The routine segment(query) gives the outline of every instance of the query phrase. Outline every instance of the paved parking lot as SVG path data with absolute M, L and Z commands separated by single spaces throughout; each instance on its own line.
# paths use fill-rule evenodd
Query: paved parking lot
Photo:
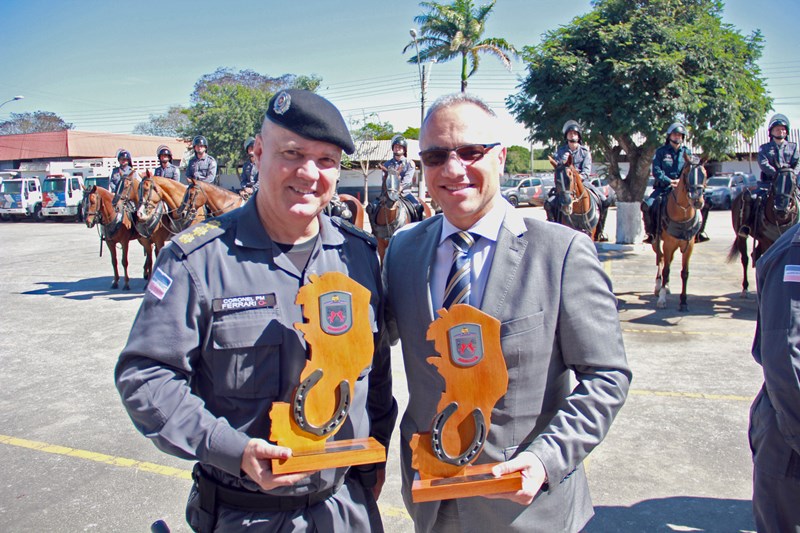
M 135 431 L 121 405 L 113 384 L 113 368 L 143 294 L 142 253 L 138 243 L 131 248 L 132 291 L 112 290 L 108 250 L 100 258 L 97 232 L 75 223 L 40 223 L 0 223 L 0 526 L 1 531 L 147 531 L 153 521 L 163 517 L 174 531 L 188 531 L 183 518 L 191 465 L 160 452 Z M 754 530 L 750 504 L 751 465 L 746 436 L 748 408 L 761 383 L 760 370 L 749 355 L 756 314 L 754 298 L 740 299 L 741 267 L 723 262 L 733 238 L 729 211 L 712 211 L 708 232 L 713 240 L 695 247 L 689 282 L 689 313 L 678 313 L 678 294 L 670 295 L 667 310 L 656 310 L 653 294 L 654 256 L 649 247 L 600 245 L 600 256 L 614 283 L 627 351 L 635 375 L 631 393 L 607 440 L 590 456 L 587 467 L 597 514 L 586 531 L 713 531 L 726 532 Z M 388 480 L 380 503 L 387 532 L 413 531 L 399 495 L 399 472 L 395 444 L 390 451 Z M 407 397 L 399 350 L 393 351 L 396 397 L 403 406 Z M 674 265 L 673 291 L 680 292 L 679 265 Z M 535 216 L 542 216 L 541 208 L 524 209 Z M 613 236 L 614 210 L 607 226 Z

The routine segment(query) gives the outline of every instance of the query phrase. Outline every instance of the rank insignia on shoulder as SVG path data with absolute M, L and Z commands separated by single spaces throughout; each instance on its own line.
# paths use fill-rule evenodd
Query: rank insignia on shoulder
M 377 240 L 373 235 L 354 225 L 350 222 L 339 217 L 331 217 L 331 221 L 336 225 L 351 234 L 359 237 L 365 240 L 374 247 L 377 247 Z
M 178 239 L 181 243 L 188 244 L 194 241 L 197 237 L 205 235 L 211 230 L 219 228 L 221 225 L 219 221 L 213 220 L 208 222 L 199 224 L 181 234 Z
M 188 254 L 218 236 L 222 234 L 225 230 L 219 220 L 212 220 L 192 226 L 175 237 L 173 241 L 184 254 Z

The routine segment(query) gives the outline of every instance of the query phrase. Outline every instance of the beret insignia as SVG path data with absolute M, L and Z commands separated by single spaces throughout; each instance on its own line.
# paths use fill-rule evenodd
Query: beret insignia
M 283 91 L 275 98 L 273 106 L 274 112 L 279 115 L 283 115 L 287 111 L 288 111 L 291 105 L 291 96 L 287 92 Z

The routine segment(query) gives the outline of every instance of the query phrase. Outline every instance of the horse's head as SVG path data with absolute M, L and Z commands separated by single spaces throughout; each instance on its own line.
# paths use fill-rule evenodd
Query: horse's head
M 681 180 L 691 203 L 695 209 L 702 209 L 704 202 L 704 192 L 707 176 L 704 166 L 704 162 L 695 156 L 690 156 L 684 154 L 686 164 L 681 175 Z
M 182 201 L 177 210 L 177 225 L 182 229 L 189 227 L 196 216 L 199 208 L 203 205 L 204 201 L 201 197 L 201 189 L 196 180 L 192 178 L 187 178 L 188 186 L 184 194 Z
M 399 183 L 399 177 L 396 169 L 391 169 L 384 173 L 383 187 L 382 190 L 386 205 L 390 206 L 399 200 L 400 196 Z
M 794 205 L 792 200 L 794 199 L 796 190 L 796 177 L 794 173 L 791 169 L 782 169 L 778 171 L 773 179 L 770 191 L 773 207 L 778 217 L 783 218 L 792 210 Z
M 160 191 L 154 181 L 153 176 L 148 169 L 140 182 L 138 188 L 138 199 L 136 213 L 138 218 L 142 220 L 150 219 L 157 210 L 162 201 Z
M 573 204 L 576 198 L 575 189 L 577 182 L 581 177 L 573 165 L 572 155 L 568 153 L 566 161 L 556 161 L 552 156 L 548 156 L 549 161 L 554 168 L 554 180 L 557 204 L 562 211 L 567 215 L 571 215 L 573 210 Z
M 97 192 L 97 186 L 92 186 L 90 189 L 84 188 L 83 197 L 81 207 L 83 213 L 84 221 L 87 227 L 91 228 L 95 226 L 101 217 L 101 200 L 100 196 Z

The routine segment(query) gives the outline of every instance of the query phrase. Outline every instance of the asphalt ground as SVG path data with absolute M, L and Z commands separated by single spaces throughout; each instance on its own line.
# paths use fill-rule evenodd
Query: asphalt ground
M 113 381 L 113 369 L 141 300 L 145 283 L 141 278 L 143 259 L 140 245 L 131 246 L 132 291 L 112 290 L 108 250 L 100 258 L 98 234 L 79 223 L 0 223 L 0 520 L 0 532 L 98 531 L 145 532 L 154 520 L 165 519 L 173 531 L 188 531 L 183 514 L 190 483 L 190 463 L 162 453 L 134 429 L 120 402 Z M 713 211 L 708 228 L 712 241 L 695 246 L 689 278 L 689 312 L 678 312 L 679 264 L 674 265 L 672 289 L 667 309 L 657 310 L 652 292 L 655 274 L 654 255 L 648 246 L 599 245 L 599 255 L 614 284 L 627 352 L 634 374 L 631 393 L 604 443 L 591 454 L 586 464 L 596 513 L 587 532 L 652 532 L 685 531 L 732 532 L 755 530 L 750 507 L 752 467 L 746 435 L 749 406 L 761 383 L 761 371 L 749 355 L 756 315 L 755 298 L 740 299 L 741 266 L 723 261 L 733 238 L 729 211 Z M 413 531 L 399 493 L 400 479 L 396 440 L 389 452 L 388 479 L 379 503 L 387 532 Z M 408 395 L 398 346 L 393 351 L 395 395 L 403 408 Z M 615 211 L 611 211 L 607 228 L 613 236 Z M 540 218 L 542 209 L 525 209 Z

